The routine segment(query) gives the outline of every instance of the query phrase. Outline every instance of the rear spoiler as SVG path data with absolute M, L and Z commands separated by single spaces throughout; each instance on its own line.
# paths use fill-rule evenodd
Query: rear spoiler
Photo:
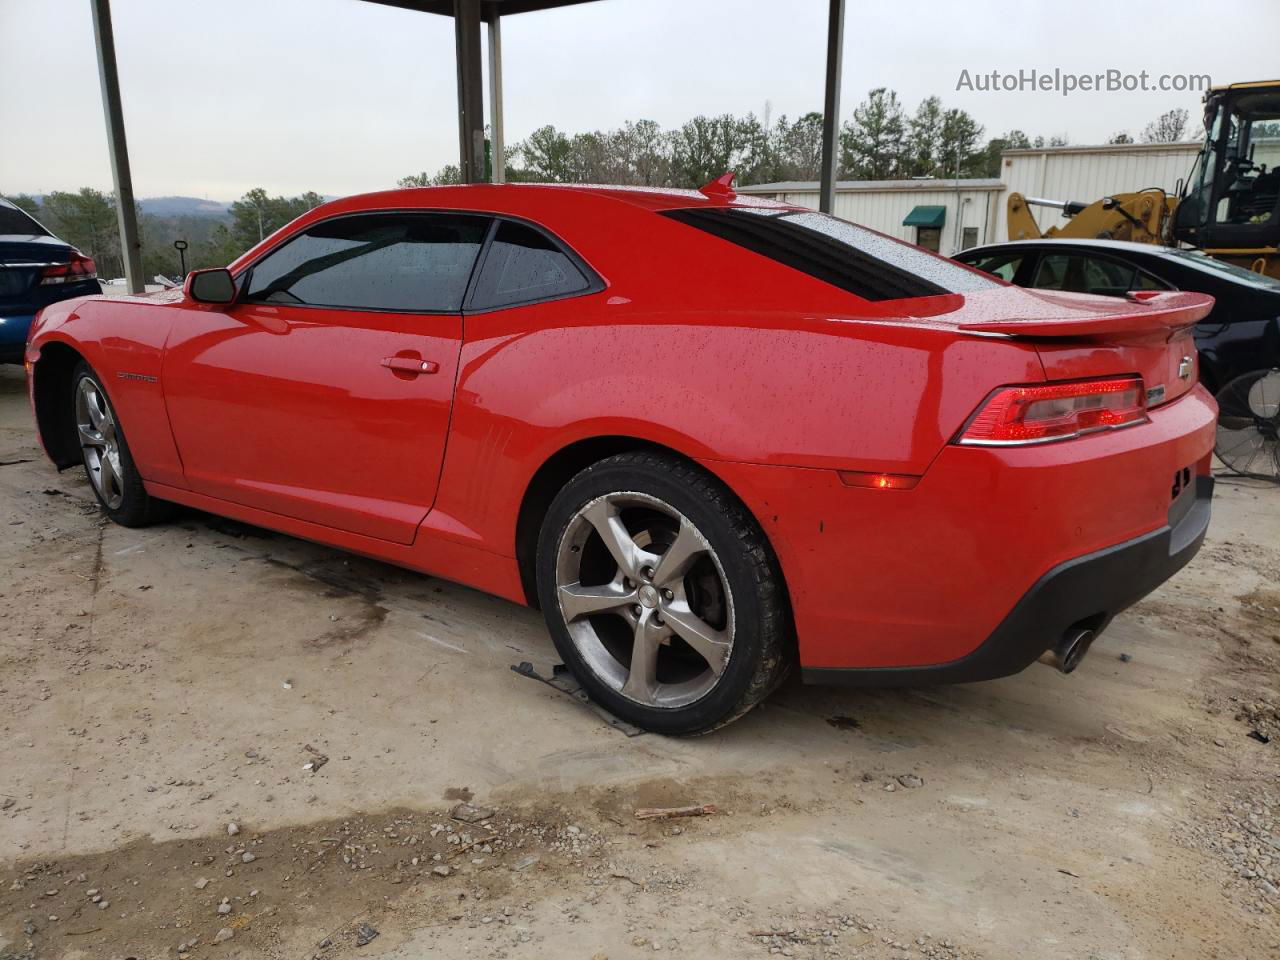
M 1193 326 L 1211 311 L 1215 302 L 1212 296 L 1198 293 L 1154 291 L 1137 291 L 1126 295 L 1130 303 L 1123 311 L 1060 317 L 1011 319 L 960 323 L 957 329 L 968 332 L 1004 334 L 1019 337 L 1042 339 L 1063 338 L 1077 339 L 1084 338 L 1111 339 L 1159 334 L 1171 335 Z

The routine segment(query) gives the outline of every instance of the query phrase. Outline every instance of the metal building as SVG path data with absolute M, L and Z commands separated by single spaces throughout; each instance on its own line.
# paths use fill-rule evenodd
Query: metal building
M 1007 189 L 1030 197 L 1091 202 L 1109 194 L 1159 187 L 1170 193 L 1176 193 L 1180 181 L 1187 178 L 1201 146 L 1198 142 L 1165 144 L 1117 144 L 1020 149 L 1003 151 L 1001 178 Z M 1005 207 L 1002 201 L 997 225 L 998 241 L 1007 239 Z M 1053 225 L 1053 211 L 1043 210 L 1035 214 L 1042 227 Z
M 927 179 L 836 182 L 833 211 L 836 215 L 949 256 L 970 246 L 1007 240 L 1006 198 L 1010 192 L 1047 199 L 1091 202 L 1106 195 L 1157 186 L 1175 194 L 1180 180 L 1186 180 L 1201 144 L 1197 142 L 1166 144 L 1114 144 L 1015 149 L 1003 151 L 1000 179 Z M 738 186 L 738 192 L 764 196 L 817 209 L 818 183 L 810 181 Z M 1056 210 L 1036 210 L 1037 220 L 1044 229 L 1059 222 Z
M 963 249 L 997 240 L 997 216 L 1003 216 L 1005 186 L 1000 179 L 911 179 L 880 181 L 840 181 L 836 183 L 833 210 L 835 215 L 948 256 Z M 781 182 L 737 187 L 738 193 L 762 195 L 796 205 L 818 209 L 818 188 L 816 182 Z

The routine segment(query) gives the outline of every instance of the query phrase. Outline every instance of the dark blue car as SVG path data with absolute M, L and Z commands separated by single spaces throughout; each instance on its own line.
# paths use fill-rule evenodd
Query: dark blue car
M 35 313 L 43 307 L 58 301 L 101 292 L 94 261 L 63 241 L 55 237 L 32 217 L 7 200 L 0 198 L 0 363 L 21 363 L 30 324 Z

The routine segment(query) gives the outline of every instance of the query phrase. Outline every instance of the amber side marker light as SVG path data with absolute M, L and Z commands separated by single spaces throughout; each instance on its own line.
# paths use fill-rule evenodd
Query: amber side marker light
M 1148 421 L 1144 383 L 1139 375 L 1103 379 L 1002 387 L 995 391 L 970 419 L 956 440 L 963 445 L 996 446 L 1030 445 L 1069 439 L 1097 432 L 1132 426 Z
M 838 471 L 839 476 L 844 485 L 851 486 L 887 490 L 908 490 L 914 488 L 921 477 L 909 475 L 844 471 Z

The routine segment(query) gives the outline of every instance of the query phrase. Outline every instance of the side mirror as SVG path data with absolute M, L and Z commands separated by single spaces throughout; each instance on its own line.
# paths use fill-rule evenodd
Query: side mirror
M 236 294 L 235 284 L 229 271 L 223 267 L 190 272 L 187 276 L 183 292 L 193 300 L 203 303 L 226 305 L 230 304 L 235 300 Z

